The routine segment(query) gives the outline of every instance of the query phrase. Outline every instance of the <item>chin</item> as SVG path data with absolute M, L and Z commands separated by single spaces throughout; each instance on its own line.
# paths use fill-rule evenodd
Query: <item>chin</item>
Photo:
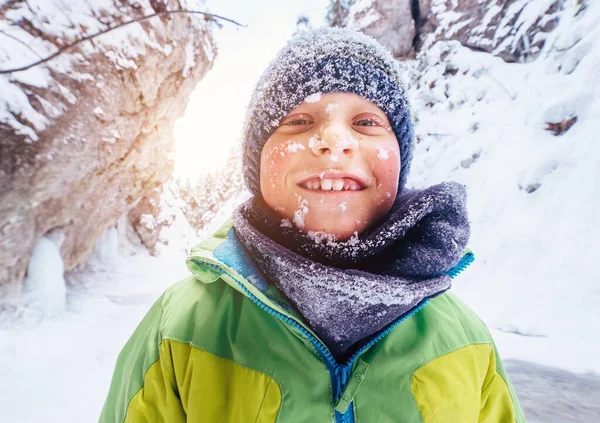
M 302 230 L 306 232 L 316 232 L 334 236 L 337 241 L 346 241 L 357 233 L 359 234 L 366 229 L 366 224 L 357 224 L 354 219 L 352 222 L 345 223 L 336 216 L 330 216 L 325 219 L 332 220 L 331 224 L 326 225 L 308 222 L 306 226 Z

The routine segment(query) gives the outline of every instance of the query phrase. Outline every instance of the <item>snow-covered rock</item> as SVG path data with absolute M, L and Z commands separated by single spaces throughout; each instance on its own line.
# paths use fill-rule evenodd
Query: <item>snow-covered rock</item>
M 163 229 L 172 226 L 179 207 L 169 187 L 173 185 L 172 180 L 163 187 L 154 189 L 152 193 L 141 199 L 129 212 L 128 217 L 135 231 L 152 256 L 156 254 L 157 242 L 168 243 L 162 233 Z
M 391 50 L 396 57 L 412 57 L 417 49 L 427 48 L 434 42 L 440 40 L 455 40 L 472 49 L 490 52 L 510 62 L 530 60 L 538 55 L 547 38 L 547 34 L 556 27 L 560 13 L 564 8 L 575 7 L 582 11 L 586 6 L 586 2 L 581 0 L 538 0 L 534 1 L 518 0 L 332 0 L 328 17 L 329 22 L 334 26 L 346 26 L 363 32 L 374 37 Z
M 329 7 L 329 12 L 327 16 L 328 23 L 332 26 L 346 27 L 360 31 L 372 36 L 389 49 L 395 57 L 404 57 L 413 53 L 413 41 L 415 37 L 417 27 L 412 11 L 412 1 L 406 0 L 332 0 Z
M 182 114 L 191 91 L 212 65 L 215 53 L 210 23 L 201 17 L 179 14 L 159 17 L 125 26 L 78 45 L 49 61 L 25 71 L 0 74 L 0 286 L 23 280 L 34 247 L 45 233 L 60 227 L 65 237 L 60 250 L 67 271 L 82 262 L 102 233 L 141 198 L 170 178 L 174 161 L 173 122 Z M 24 66 L 50 54 L 80 38 L 130 20 L 169 8 L 202 9 L 194 0 L 137 1 L 98 0 L 49 2 L 45 0 L 12 1 L 0 0 L 0 70 Z

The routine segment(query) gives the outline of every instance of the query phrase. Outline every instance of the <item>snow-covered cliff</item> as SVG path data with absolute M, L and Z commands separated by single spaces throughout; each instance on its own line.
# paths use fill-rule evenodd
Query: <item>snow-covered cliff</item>
M 162 15 L 117 29 L 67 50 L 53 59 L 27 70 L 0 74 L 0 287 L 22 280 L 34 247 L 44 235 L 50 233 L 60 249 L 66 271 L 83 261 L 105 229 L 146 195 L 151 195 L 172 175 L 174 145 L 172 131 L 174 120 L 182 114 L 191 91 L 212 65 L 216 52 L 211 33 L 213 25 L 201 15 Z M 167 10 L 202 10 L 194 0 L 139 0 L 128 2 L 114 0 L 62 1 L 28 0 L 0 0 L 0 71 L 22 67 L 52 54 L 79 39 L 128 21 Z

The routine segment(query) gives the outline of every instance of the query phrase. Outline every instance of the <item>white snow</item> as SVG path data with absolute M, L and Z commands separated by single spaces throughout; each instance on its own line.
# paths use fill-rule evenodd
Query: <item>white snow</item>
M 340 105 L 337 103 L 329 103 L 326 107 L 325 111 L 326 111 L 327 114 L 331 116 L 335 111 L 335 110 L 339 109 Z
M 299 143 L 292 140 L 289 140 L 286 149 L 286 151 L 290 153 L 296 152 L 300 150 L 305 150 L 305 146 L 304 145 Z
M 193 38 L 190 38 L 190 39 L 186 45 L 185 51 L 186 55 L 186 60 L 184 68 L 182 72 L 183 76 L 186 77 L 188 76 L 190 71 L 195 65 L 196 64 L 195 59 L 194 42 Z
M 318 244 L 323 243 L 336 243 L 337 241 L 337 236 L 334 234 L 330 234 L 325 232 L 319 231 L 308 231 L 307 236 L 311 238 L 314 242 Z
M 358 0 L 349 7 L 348 14 L 348 20 L 347 27 L 357 30 L 363 30 L 383 17 L 379 14 L 374 6 L 375 0 Z
M 389 157 L 389 155 L 386 149 L 383 147 L 379 145 L 377 145 L 376 148 L 378 152 L 377 157 L 382 160 L 387 160 Z
M 318 92 L 311 95 L 310 95 L 304 99 L 304 102 L 309 103 L 316 103 L 320 101 L 321 97 L 321 92 Z
M 146 228 L 150 230 L 154 230 L 156 227 L 156 222 L 153 215 L 149 214 L 143 214 L 140 218 L 140 223 Z
M 298 209 L 294 213 L 293 219 L 294 223 L 298 228 L 303 229 L 305 224 L 304 220 L 309 210 L 307 200 L 300 197 L 298 199 Z

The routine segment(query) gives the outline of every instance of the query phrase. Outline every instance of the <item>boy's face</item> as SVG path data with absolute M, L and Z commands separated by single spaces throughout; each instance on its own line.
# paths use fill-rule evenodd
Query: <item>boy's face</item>
M 361 233 L 379 220 L 390 210 L 397 193 L 400 168 L 400 156 L 399 145 L 385 113 L 373 103 L 353 93 L 328 93 L 310 97 L 281 120 L 280 125 L 267 141 L 261 153 L 260 178 L 261 192 L 267 204 L 281 215 L 283 219 L 288 219 L 304 232 L 319 232 L 335 236 L 335 240 L 347 240 L 356 232 Z M 284 220 L 283 225 L 291 223 Z

